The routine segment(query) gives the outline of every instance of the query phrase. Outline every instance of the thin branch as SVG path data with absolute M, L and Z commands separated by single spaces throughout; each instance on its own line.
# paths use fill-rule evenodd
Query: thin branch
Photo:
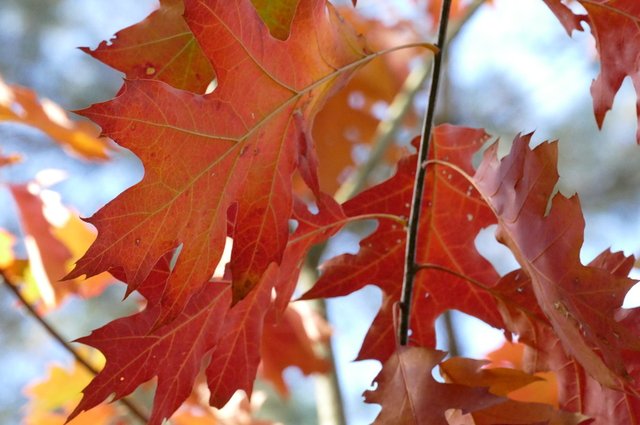
M 323 346 L 322 353 L 331 366 L 330 372 L 316 376 L 314 381 L 315 383 L 316 399 L 318 420 L 318 425 L 346 425 L 346 420 L 344 406 L 339 377 L 337 373 L 335 357 L 333 351 L 332 337 Z M 308 254 L 305 261 L 300 278 L 301 287 L 305 290 L 309 289 L 318 278 L 318 274 L 317 270 L 320 258 L 325 247 L 325 244 L 320 244 L 312 248 Z M 310 301 L 315 311 L 322 317 L 328 320 L 326 303 L 324 299 L 318 299 Z
M 20 300 L 29 313 L 49 334 L 55 340 L 68 352 L 75 358 L 75 360 L 96 376 L 100 371 L 94 367 L 68 342 L 62 336 L 51 324 L 38 313 L 35 309 L 24 297 L 20 291 L 7 275 L 4 270 L 0 270 L 0 276 L 8 289 L 12 291 L 16 297 Z M 140 407 L 136 405 L 133 401 L 126 398 L 117 400 L 126 407 L 131 414 L 142 422 L 146 424 L 149 420 L 147 416 Z
M 421 140 L 419 148 L 416 175 L 409 219 L 405 260 L 405 267 L 401 299 L 399 304 L 401 316 L 398 337 L 400 345 L 407 345 L 409 333 L 410 309 L 414 282 L 416 271 L 416 257 L 418 230 L 426 173 L 426 168 L 422 164 L 427 161 L 430 139 L 433 125 L 442 61 L 446 39 L 447 28 L 451 4 L 451 0 L 443 0 L 438 35 L 438 45 L 439 51 L 435 54 L 427 112 L 424 120 Z

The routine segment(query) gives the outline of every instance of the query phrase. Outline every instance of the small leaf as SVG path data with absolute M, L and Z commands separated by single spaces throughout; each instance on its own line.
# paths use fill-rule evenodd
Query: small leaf
M 10 86 L 0 78 L 0 122 L 12 122 L 37 128 L 65 148 L 82 157 L 92 160 L 102 160 L 107 159 L 109 146 L 107 139 L 99 137 L 99 131 L 93 124 L 86 122 L 76 122 L 71 120 L 68 115 L 60 106 L 48 99 L 39 99 L 36 93 L 27 88 L 19 86 Z M 4 165 L 15 162 L 15 157 L 2 157 L 0 165 Z
M 593 82 L 591 88 L 596 119 L 598 126 L 602 127 L 606 113 L 611 109 L 616 94 L 619 90 L 625 77 L 630 77 L 633 82 L 637 95 L 640 96 L 640 50 L 637 45 L 640 37 L 640 3 L 635 0 L 577 0 L 586 10 L 589 15 L 579 15 L 575 14 L 559 0 L 544 0 L 556 15 L 569 34 L 574 30 L 582 30 L 581 23 L 583 21 L 589 24 L 596 41 L 596 47 L 600 56 L 601 68 L 600 73 Z M 637 140 L 640 144 L 640 108 L 638 114 Z

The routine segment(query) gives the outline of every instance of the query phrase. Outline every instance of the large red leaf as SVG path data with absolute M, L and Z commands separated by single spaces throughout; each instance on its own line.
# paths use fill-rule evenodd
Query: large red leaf
M 640 348 L 637 338 L 626 328 L 615 320 L 614 313 L 621 306 L 625 295 L 634 282 L 630 279 L 614 275 L 600 268 L 581 265 L 579 255 L 583 240 L 584 221 L 577 196 L 566 198 L 559 193 L 551 198 L 557 182 L 557 144 L 544 143 L 532 150 L 528 146 L 531 136 L 517 137 L 509 155 L 499 161 L 496 143 L 485 152 L 483 161 L 474 178 L 475 184 L 498 217 L 497 239 L 508 246 L 532 282 L 533 290 L 540 308 L 548 318 L 566 350 L 595 378 L 604 385 L 614 387 L 619 385 L 617 378 L 627 375 L 620 353 L 621 348 L 636 349 Z M 608 296 L 593 296 L 604 293 Z
M 596 46 L 600 55 L 601 67 L 600 75 L 592 82 L 591 93 L 593 98 L 595 114 L 598 125 L 602 126 L 606 113 L 611 109 L 615 95 L 619 90 L 624 79 L 630 77 L 637 93 L 640 97 L 640 3 L 636 0 L 577 0 L 587 11 L 588 15 L 576 15 L 559 0 L 544 0 L 561 22 L 569 34 L 574 30 L 582 30 L 581 21 L 587 21 L 596 40 Z M 637 139 L 640 144 L 640 103 L 638 107 L 638 122 Z
M 238 388 L 250 395 L 259 361 L 260 343 L 264 318 L 271 295 L 271 283 L 274 276 L 273 271 L 267 273 L 263 284 L 229 311 L 231 294 L 228 285 L 214 284 L 205 286 L 192 298 L 176 320 L 165 326 L 156 327 L 157 319 L 162 312 L 159 305 L 150 305 L 143 311 L 132 316 L 118 319 L 78 340 L 99 349 L 107 359 L 105 367 L 83 391 L 84 397 L 69 418 L 96 406 L 112 394 L 119 400 L 153 377 L 157 377 L 158 381 L 150 424 L 159 424 L 176 410 L 191 393 L 196 378 L 201 369 L 204 359 L 208 356 L 207 382 L 211 392 L 211 404 L 221 408 Z M 148 298 L 152 298 L 157 292 L 153 286 L 163 286 L 169 275 L 168 261 L 165 257 L 151 274 L 145 287 Z
M 143 181 L 127 190 L 88 220 L 98 228 L 98 238 L 70 276 L 91 275 L 104 270 L 123 269 L 130 291 L 137 289 L 160 257 L 181 244 L 182 248 L 162 297 L 163 313 L 158 319 L 161 324 L 177 316 L 192 294 L 208 281 L 221 255 L 226 233 L 227 211 L 234 206 L 233 250 L 230 266 L 233 278 L 233 301 L 241 300 L 256 285 L 270 264 L 280 262 L 289 236 L 288 221 L 292 209 L 291 178 L 297 168 L 314 191 L 318 188 L 313 155 L 306 138 L 312 118 L 326 96 L 355 68 L 376 55 L 365 55 L 356 38 L 324 0 L 300 1 L 288 40 L 281 41 L 271 37 L 249 0 L 236 1 L 233 8 L 219 0 L 185 1 L 185 20 L 216 71 L 218 87 L 211 95 L 202 96 L 180 91 L 158 81 L 141 80 L 127 81 L 118 98 L 80 112 L 101 125 L 104 132 L 140 157 L 145 167 Z
M 118 398 L 125 396 L 143 383 L 157 375 L 158 381 L 151 422 L 155 424 L 170 416 L 190 394 L 200 367 L 207 361 L 207 383 L 211 392 L 210 403 L 221 408 L 239 388 L 251 395 L 261 353 L 265 356 L 264 374 L 284 391 L 281 373 L 287 366 L 298 366 L 306 373 L 326 370 L 326 363 L 313 355 L 308 337 L 294 313 L 286 310 L 304 255 L 312 244 L 326 240 L 349 220 L 330 197 L 323 194 L 320 213 L 313 215 L 301 202 L 297 202 L 295 216 L 299 224 L 285 251 L 281 271 L 274 264 L 269 268 L 256 289 L 230 309 L 231 294 L 229 284 L 219 281 L 211 282 L 195 293 L 177 319 L 163 326 L 156 326 L 163 309 L 158 303 L 162 290 L 170 276 L 170 255 L 165 256 L 139 288 L 148 301 L 147 309 L 138 314 L 117 320 L 79 340 L 102 351 L 107 359 L 106 367 L 84 391 L 85 396 L 74 414 L 97 405 L 112 393 Z M 278 291 L 277 299 L 272 301 L 272 289 L 275 285 Z M 289 344 L 286 350 L 282 349 L 283 344 Z

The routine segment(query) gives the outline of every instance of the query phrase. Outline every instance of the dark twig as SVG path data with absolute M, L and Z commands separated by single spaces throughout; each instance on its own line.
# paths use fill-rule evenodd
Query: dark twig
M 95 375 L 97 375 L 100 371 L 94 367 L 68 342 L 62 336 L 47 320 L 43 318 L 29 302 L 25 299 L 20 291 L 3 270 L 0 270 L 0 275 L 6 287 L 14 293 L 28 311 L 31 316 L 48 332 L 50 336 L 54 339 L 67 351 L 75 358 L 75 360 Z M 118 400 L 128 409 L 131 414 L 143 423 L 148 423 L 149 419 L 142 409 L 129 399 L 123 398 Z
M 428 159 L 429 143 L 432 131 L 440 77 L 442 60 L 444 52 L 451 0 L 443 0 L 442 9 L 439 26 L 437 46 L 439 50 L 434 56 L 431 85 L 427 110 L 423 124 L 423 130 L 418 155 L 418 160 L 408 228 L 404 276 L 400 306 L 400 322 L 398 338 L 400 345 L 407 345 L 409 333 L 410 311 L 414 280 L 417 270 L 415 258 L 416 254 L 419 221 L 426 174 L 426 167 L 422 164 Z

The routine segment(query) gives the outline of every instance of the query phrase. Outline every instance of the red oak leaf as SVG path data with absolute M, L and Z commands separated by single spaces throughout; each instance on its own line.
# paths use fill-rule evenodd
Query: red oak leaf
M 629 387 L 629 380 L 619 378 L 618 390 L 604 387 L 585 370 L 577 361 L 567 354 L 558 338 L 547 324 L 540 333 L 544 336 L 538 340 L 534 348 L 529 350 L 525 359 L 524 367 L 533 370 L 550 370 L 556 373 L 558 381 L 560 407 L 566 410 L 582 413 L 594 419 L 594 425 L 602 425 L 616 423 L 633 423 L 640 420 L 638 414 L 640 403 L 633 389 Z M 601 269 L 621 278 L 625 278 L 633 267 L 634 259 L 619 252 L 613 253 L 605 251 L 588 264 L 589 266 Z M 629 376 L 636 382 L 640 378 L 640 367 L 636 352 L 622 351 L 623 359 Z M 638 329 L 638 309 L 625 310 L 619 309 L 615 315 L 616 321 L 628 328 Z M 521 288 L 531 285 L 530 280 L 520 282 Z
M 300 2 L 287 41 L 273 39 L 249 0 L 236 1 L 233 7 L 219 0 L 192 0 L 185 2 L 185 20 L 205 54 L 215 67 L 218 87 L 211 95 L 202 96 L 177 90 L 161 82 L 148 80 L 127 81 L 118 98 L 80 112 L 101 125 L 105 133 L 140 157 L 145 167 L 144 179 L 111 202 L 88 220 L 98 228 L 98 238 L 69 276 L 92 275 L 102 270 L 123 269 L 129 292 L 138 288 L 160 257 L 178 246 L 182 247 L 162 296 L 163 313 L 158 317 L 160 325 L 178 316 L 190 297 L 208 281 L 221 256 L 227 231 L 227 211 L 234 208 L 233 249 L 230 264 L 233 281 L 233 302 L 240 301 L 258 283 L 270 264 L 280 263 L 289 235 L 288 222 L 292 208 L 291 177 L 299 169 L 309 186 L 317 192 L 313 153 L 307 149 L 306 138 L 313 116 L 327 95 L 359 65 L 377 55 L 365 55 L 358 40 L 324 0 L 307 0 Z
M 204 54 L 183 18 L 184 6 L 183 0 L 161 0 L 159 8 L 143 21 L 120 31 L 109 42 L 104 41 L 93 51 L 86 48 L 81 49 L 106 64 L 124 73 L 129 79 L 152 79 L 162 81 L 180 89 L 203 93 L 215 76 L 211 62 Z
M 475 250 L 474 242 L 479 230 L 496 221 L 491 211 L 464 177 L 438 165 L 431 164 L 428 173 L 420 225 L 418 261 L 430 267 L 420 271 L 416 281 L 412 306 L 412 343 L 428 347 L 435 347 L 435 319 L 447 309 L 458 309 L 476 316 L 497 327 L 503 327 L 494 296 L 487 289 L 499 279 L 493 267 Z M 348 294 L 368 284 L 374 284 L 383 289 L 388 296 L 365 341 L 359 358 L 376 358 L 383 361 L 390 355 L 395 345 L 392 326 L 393 305 L 400 298 L 405 250 L 405 229 L 393 220 L 380 220 L 376 231 L 360 243 L 360 250 L 356 255 L 348 254 L 332 259 L 322 266 L 323 272 L 320 280 L 303 298 L 335 296 Z M 350 216 L 369 214 L 389 214 L 393 216 L 408 216 L 413 188 L 416 154 L 399 162 L 397 172 L 392 178 L 360 194 L 344 204 L 345 213 Z M 473 170 L 471 157 L 488 138 L 484 131 L 448 126 L 437 127 L 433 140 L 431 158 L 441 161 L 450 161 L 469 173 Z M 473 282 L 482 282 L 485 286 L 480 286 Z
M 448 409 L 461 409 L 467 412 L 486 408 L 504 402 L 503 398 L 490 394 L 487 388 L 475 388 L 457 384 L 445 384 L 435 381 L 432 376 L 432 370 L 444 357 L 446 353 L 418 347 L 402 347 L 387 360 L 374 382 L 377 382 L 377 388 L 364 394 L 366 402 L 380 404 L 383 408 L 373 424 L 434 425 L 448 425 L 445 414 Z
M 581 265 L 579 255 L 583 240 L 584 221 L 577 196 L 567 198 L 559 194 L 552 197 L 557 181 L 557 144 L 544 143 L 533 150 L 529 148 L 530 135 L 516 138 L 509 155 L 501 160 L 497 159 L 497 143 L 485 152 L 483 161 L 474 177 L 475 184 L 498 217 L 497 239 L 508 246 L 530 279 L 538 305 L 548 318 L 565 349 L 598 381 L 609 387 L 619 387 L 618 377 L 627 375 L 619 350 L 623 348 L 638 350 L 640 346 L 637 339 L 630 331 L 615 320 L 614 313 L 621 305 L 625 295 L 634 282 L 626 277 L 616 276 L 600 268 Z M 604 293 L 609 296 L 594 297 L 593 293 Z M 551 205 L 547 214 L 547 207 L 551 197 Z
M 256 289 L 230 309 L 231 295 L 229 285 L 222 282 L 212 282 L 199 290 L 189 301 L 177 319 L 163 326 L 156 325 L 163 308 L 158 304 L 163 288 L 170 277 L 169 255 L 165 256 L 139 288 L 148 301 L 147 309 L 138 314 L 117 320 L 79 340 L 102 351 L 107 359 L 106 367 L 85 390 L 85 396 L 74 414 L 97 405 L 113 392 L 120 399 L 154 376 L 159 377 L 151 423 L 155 424 L 170 416 L 189 395 L 204 359 L 208 359 L 207 383 L 211 393 L 210 404 L 221 408 L 239 388 L 251 395 L 261 353 L 265 356 L 264 373 L 283 390 L 281 373 L 287 366 L 298 366 L 306 373 L 324 371 L 327 366 L 325 362 L 314 356 L 310 346 L 310 336 L 292 311 L 282 311 L 288 304 L 304 254 L 312 244 L 324 241 L 337 231 L 347 221 L 338 204 L 326 195 L 322 195 L 321 210 L 316 216 L 310 213 L 305 205 L 297 201 L 295 216 L 299 224 L 285 251 L 282 271 L 275 265 L 270 266 Z M 276 284 L 279 299 L 272 301 L 272 288 Z M 282 344 L 289 344 L 283 352 Z
M 559 0 L 544 0 L 556 15 L 569 34 L 574 30 L 582 30 L 581 21 L 588 22 L 596 42 L 596 46 L 600 56 L 601 66 L 600 75 L 592 82 L 591 93 L 593 98 L 595 114 L 597 123 L 601 128 L 606 114 L 611 108 L 616 94 L 627 76 L 631 78 L 638 96 L 640 96 L 640 3 L 636 0 L 577 0 L 586 10 L 588 15 L 576 15 Z M 640 105 L 638 111 L 638 121 L 637 140 L 640 144 Z
M 99 349 L 107 359 L 105 367 L 83 391 L 84 397 L 69 418 L 74 417 L 81 412 L 92 408 L 114 393 L 116 399 L 122 398 L 153 377 L 157 377 L 158 381 L 150 424 L 159 424 L 179 407 L 190 394 L 205 357 L 210 359 L 206 372 L 208 385 L 211 391 L 211 404 L 221 408 L 231 397 L 238 388 L 250 395 L 259 362 L 259 349 L 264 318 L 271 295 L 271 281 L 274 276 L 272 267 L 259 288 L 229 310 L 231 294 L 228 286 L 220 284 L 211 284 L 202 288 L 190 300 L 177 319 L 164 326 L 156 327 L 157 319 L 162 312 L 160 305 L 150 305 L 143 311 L 132 316 L 115 320 L 78 341 Z M 151 298 L 158 292 L 153 285 L 162 287 L 170 275 L 168 257 L 165 257 L 149 276 L 144 292 Z

